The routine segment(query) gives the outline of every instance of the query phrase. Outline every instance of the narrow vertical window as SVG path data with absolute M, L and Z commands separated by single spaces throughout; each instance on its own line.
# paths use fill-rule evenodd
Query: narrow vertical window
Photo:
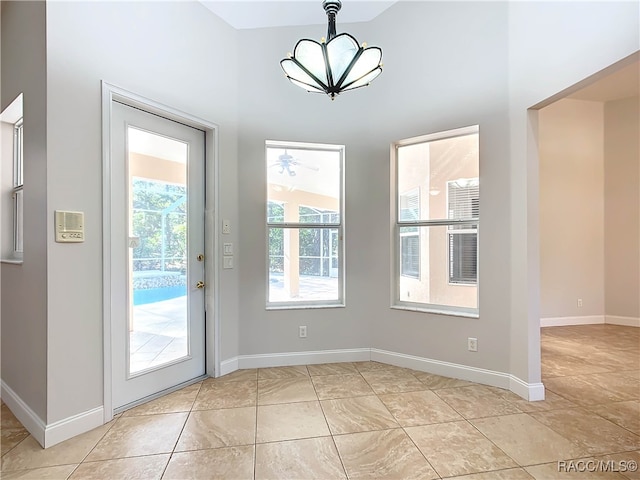
M 13 155 L 14 159 L 13 166 L 13 187 L 12 191 L 13 211 L 13 252 L 15 257 L 21 258 L 23 253 L 23 192 L 24 188 L 23 177 L 23 122 L 21 118 L 19 121 L 14 124 L 13 133 Z
M 396 206 L 395 231 L 395 293 L 393 303 L 397 307 L 473 316 L 478 314 L 478 234 L 480 218 L 479 159 L 479 129 L 475 126 L 401 141 L 395 145 L 394 164 L 395 182 L 392 200 Z
M 344 276 L 343 233 L 343 175 L 344 147 L 340 146 L 294 143 L 266 142 L 267 198 L 266 220 L 268 233 L 267 264 L 268 273 L 267 290 L 267 306 L 273 308 L 284 308 L 312 306 L 338 306 L 344 304 L 343 285 Z

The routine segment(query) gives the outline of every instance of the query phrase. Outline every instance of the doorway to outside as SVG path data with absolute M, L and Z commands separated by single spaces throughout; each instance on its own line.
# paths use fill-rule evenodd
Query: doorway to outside
M 213 344 L 216 322 L 215 307 L 212 312 L 209 336 L 205 327 L 206 298 L 215 299 L 215 265 L 206 265 L 205 258 L 216 259 L 214 254 L 205 255 L 205 211 L 215 198 L 215 190 L 205 206 L 206 173 L 205 166 L 207 153 L 213 153 L 215 126 L 151 102 L 103 83 L 103 122 L 105 172 L 104 225 L 105 267 L 105 422 L 119 411 L 202 378 L 206 374 L 215 375 L 215 358 L 207 360 L 206 355 L 216 353 Z M 214 225 L 207 225 L 207 234 L 215 238 Z M 213 295 L 206 295 L 206 288 L 211 288 Z

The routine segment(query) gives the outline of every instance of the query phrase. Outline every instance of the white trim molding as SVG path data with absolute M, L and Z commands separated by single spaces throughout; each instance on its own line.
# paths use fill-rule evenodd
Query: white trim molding
M 0 380 L 1 392 L 1 397 L 11 411 L 42 447 L 47 448 L 78 435 L 103 425 L 104 411 L 102 406 L 81 413 L 50 424 L 46 424 L 4 381 Z
M 101 406 L 95 408 L 50 424 L 46 425 L 45 432 L 45 438 L 44 447 L 47 448 L 57 444 L 73 437 L 103 425 L 104 413 L 104 408 Z
M 238 368 L 242 369 L 300 365 L 364 361 L 370 361 L 371 350 L 366 348 L 296 352 L 248 355 L 238 356 Z
M 544 400 L 544 387 L 542 383 L 529 384 L 511 374 L 437 360 L 377 349 L 371 349 L 371 360 L 420 371 L 497 387 L 509 390 L 529 401 Z
M 40 445 L 45 446 L 45 436 L 46 424 L 3 380 L 0 380 L 0 396 L 4 402 L 15 416 L 36 440 Z
M 630 317 L 620 316 L 606 315 L 604 323 L 609 324 L 636 327 L 640 327 L 640 317 Z
M 530 401 L 544 400 L 544 387 L 542 383 L 534 383 L 530 384 L 511 374 L 441 361 L 377 349 L 363 348 L 351 349 L 264 354 L 244 355 L 232 357 L 221 362 L 220 375 L 226 375 L 239 369 L 260 368 L 327 363 L 332 363 L 366 361 L 370 360 L 448 377 L 457 378 L 509 390 Z
M 111 270 L 112 262 L 110 244 L 112 211 L 111 210 L 111 119 L 113 102 L 117 101 L 198 129 L 205 131 L 205 173 L 206 177 L 205 208 L 205 256 L 208 260 L 205 264 L 205 282 L 214 285 L 205 294 L 206 330 L 205 350 L 206 373 L 211 376 L 217 376 L 220 370 L 219 355 L 221 341 L 220 328 L 220 288 L 219 275 L 220 241 L 217 229 L 219 213 L 219 126 L 210 121 L 168 106 L 102 80 L 101 85 L 102 109 L 102 165 L 103 197 L 102 201 L 103 229 L 103 360 L 104 379 L 103 423 L 110 421 L 113 417 L 111 321 L 113 296 L 111 290 L 112 274 Z
M 540 327 L 563 326 L 581 325 L 598 324 L 605 324 L 605 315 L 593 315 L 591 316 L 576 316 L 540 318 Z
M 216 377 L 224 376 L 235 371 L 239 369 L 239 358 L 240 357 L 236 356 L 220 362 L 220 369 L 215 373 L 217 373 Z

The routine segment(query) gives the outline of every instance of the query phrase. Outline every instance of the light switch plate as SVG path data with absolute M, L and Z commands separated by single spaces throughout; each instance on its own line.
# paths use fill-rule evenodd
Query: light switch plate
M 226 255 L 233 255 L 233 243 L 224 243 L 223 246 L 223 254 Z
M 223 269 L 231 269 L 234 267 L 233 264 L 233 256 L 224 256 L 223 259 Z

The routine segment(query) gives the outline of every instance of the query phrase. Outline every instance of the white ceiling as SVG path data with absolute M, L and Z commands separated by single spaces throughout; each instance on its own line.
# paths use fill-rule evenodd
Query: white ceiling
M 243 0 L 201 0 L 201 3 L 236 29 L 245 29 L 302 25 L 326 24 L 327 18 L 322 5 L 322 0 L 269 1 Z M 341 23 L 367 22 L 375 18 L 397 1 L 369 0 L 344 0 L 337 17 L 338 30 Z

